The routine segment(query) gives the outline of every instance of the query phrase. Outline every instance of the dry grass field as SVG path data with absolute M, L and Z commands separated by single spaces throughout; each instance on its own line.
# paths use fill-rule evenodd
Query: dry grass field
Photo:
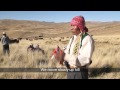
M 2 53 L 2 48 L 0 48 L 0 55 L 1 53 L 0 62 L 0 67 L 3 68 L 61 68 L 59 67 L 64 68 L 64 66 L 60 66 L 57 62 L 58 61 L 52 60 L 50 59 L 52 50 L 58 45 L 62 48 L 67 45 L 68 39 L 69 38 L 65 38 L 61 41 L 59 41 L 59 38 L 54 38 L 54 40 L 50 40 L 49 38 L 45 38 L 44 40 L 35 40 L 31 41 L 23 40 L 18 44 L 12 44 L 10 45 L 10 49 L 11 53 L 9 57 L 7 56 L 3 56 Z M 120 48 L 120 44 L 119 46 L 120 40 L 120 36 L 94 36 L 95 44 L 95 50 L 92 58 L 93 62 L 90 66 L 89 80 L 90 79 L 119 79 L 120 77 L 120 72 L 118 71 L 114 71 L 114 69 L 112 68 L 119 69 L 120 65 L 120 59 L 119 61 L 120 55 L 120 51 L 119 53 Z M 0 78 L 16 78 L 29 79 L 27 78 L 34 79 L 65 79 L 66 77 L 66 72 L 56 72 L 52 71 L 54 72 L 1 72 L 0 74 Z M 45 50 L 45 54 L 44 56 L 41 52 L 37 52 L 31 53 L 32 52 L 27 53 L 27 46 L 31 44 L 32 42 L 34 45 L 39 44 L 41 48 Z M 110 70 L 112 71 L 107 71 Z M 66 44 L 65 42 L 66 40 Z
M 71 35 L 69 28 L 70 27 L 68 23 L 56 23 L 58 24 L 52 23 L 43 22 L 41 23 L 37 22 L 21 21 L 20 22 L 16 21 L 11 21 L 7 20 L 3 22 L 1 21 L 0 31 L 1 35 L 3 31 L 6 31 L 11 38 L 15 38 L 22 37 L 23 39 L 17 44 L 10 44 L 10 56 L 3 56 L 2 51 L 2 46 L 0 42 L 0 68 L 65 68 L 65 67 L 58 64 L 57 61 L 49 59 L 51 58 L 51 53 L 56 46 L 59 45 L 61 49 L 62 48 L 67 45 Z M 106 23 L 96 22 L 88 22 L 87 25 L 89 29 L 89 33 L 93 35 L 93 38 L 95 42 L 95 50 L 92 57 L 92 63 L 89 67 L 90 70 L 89 75 L 89 79 L 119 79 L 120 77 L 120 69 L 119 71 L 120 65 L 120 23 L 118 22 L 110 22 Z M 66 79 L 66 72 L 56 72 L 52 71 L 54 72 L 0 72 L 0 78 L 9 79 Z M 40 48 L 41 47 L 45 52 L 44 56 L 41 52 L 27 52 L 27 48 L 32 42 L 34 45 L 39 44 Z M 33 36 L 33 37 L 41 35 L 42 34 L 44 38 L 43 39 L 35 40 L 30 41 L 25 39 L 25 38 Z M 61 37 L 65 37 L 63 38 L 61 40 Z

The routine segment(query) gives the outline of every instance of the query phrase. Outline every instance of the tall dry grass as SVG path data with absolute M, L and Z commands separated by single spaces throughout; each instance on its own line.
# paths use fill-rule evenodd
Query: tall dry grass
M 51 58 L 51 53 L 56 45 L 50 46 L 51 45 L 46 45 L 47 41 L 46 43 L 47 39 L 46 41 L 39 40 L 33 41 L 29 42 L 31 41 L 22 40 L 19 44 L 11 44 L 10 47 L 10 56 L 3 56 L 2 53 L 2 46 L 0 49 L 0 55 L 1 53 L 0 62 L 0 68 L 53 68 L 62 67 L 54 60 L 49 59 Z M 54 79 L 65 78 L 66 76 L 67 75 L 63 72 L 18 72 L 20 73 L 16 72 L 1 72 L 0 74 L 0 78 L 29 78 L 33 79 L 37 78 L 42 79 L 49 79 L 53 78 Z M 45 55 L 42 54 L 42 52 L 27 52 L 27 48 L 32 42 L 34 45 L 39 44 L 42 49 L 44 49 L 45 53 Z
M 93 63 L 90 65 L 91 71 L 91 72 L 90 78 L 94 78 L 98 79 L 96 78 L 100 79 L 102 78 L 103 79 L 119 79 L 120 77 L 120 68 L 119 70 L 120 66 L 120 36 L 94 36 L 95 44 L 95 50 L 93 54 L 92 59 Z
M 51 58 L 51 53 L 56 46 L 59 45 L 61 49 L 62 48 L 67 45 L 69 38 L 65 38 L 60 41 L 58 40 L 61 38 L 56 38 L 48 39 L 50 38 L 46 38 L 43 40 L 37 40 L 31 41 L 23 40 L 18 44 L 11 44 L 10 47 L 10 56 L 3 56 L 2 53 L 2 47 L 0 47 L 0 56 L 1 54 L 0 61 L 0 68 L 57 68 L 59 67 L 64 68 L 64 66 L 60 66 L 57 61 L 49 59 Z M 120 36 L 94 36 L 95 44 L 95 50 L 92 57 L 92 63 L 89 67 L 90 69 L 89 75 L 89 79 L 103 79 L 116 78 L 120 78 L 120 74 L 118 70 L 117 72 L 110 70 L 117 67 L 119 70 L 120 64 L 120 60 L 119 62 L 120 54 L 120 44 L 119 46 L 120 40 Z M 5 78 L 15 79 L 13 78 L 22 79 L 61 79 L 66 79 L 66 72 L 0 72 L 0 78 Z M 39 44 L 41 48 L 45 50 L 45 55 L 44 55 L 40 52 L 33 52 L 35 53 L 29 52 L 27 54 L 27 48 L 31 43 L 35 44 Z M 1 43 L 0 45 L 2 46 Z

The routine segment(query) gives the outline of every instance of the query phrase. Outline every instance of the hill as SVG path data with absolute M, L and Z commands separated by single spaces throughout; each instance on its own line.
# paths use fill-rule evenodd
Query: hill
M 5 20 L 0 20 L 0 30 L 1 34 L 0 36 L 1 36 L 3 31 L 7 32 L 8 35 L 12 38 L 17 38 L 21 37 L 23 38 L 35 36 L 41 36 L 41 35 L 45 37 L 54 37 L 69 36 L 71 35 L 70 28 L 70 24 L 68 23 L 62 23 L 46 22 L 35 21 L 21 20 L 17 20 L 3 19 Z M 90 34 L 95 35 L 120 35 L 120 22 L 97 22 L 90 21 L 86 22 L 86 24 L 87 28 L 88 26 L 89 32 Z

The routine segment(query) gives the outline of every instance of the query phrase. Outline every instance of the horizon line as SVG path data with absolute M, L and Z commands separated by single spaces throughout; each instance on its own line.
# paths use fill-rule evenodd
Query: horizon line
M 64 22 L 60 21 L 59 22 L 53 21 L 44 21 L 40 20 L 42 21 L 38 20 L 34 20 L 22 19 L 0 19 L 1 20 L 11 20 L 24 21 L 29 21 L 42 22 L 55 23 L 68 23 L 70 22 L 66 22 L 62 21 Z M 120 22 L 120 21 L 112 20 L 114 21 L 94 21 L 96 20 L 88 21 L 86 19 L 86 22 L 96 22 L 100 23 L 105 22 L 103 23 L 108 22 Z

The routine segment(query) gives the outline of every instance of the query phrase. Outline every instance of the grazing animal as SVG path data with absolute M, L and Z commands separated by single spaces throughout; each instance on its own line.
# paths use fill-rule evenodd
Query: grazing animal
M 39 46 L 38 44 L 35 48 L 32 43 L 27 49 L 27 53 L 29 51 L 36 52 L 34 51 L 41 52 L 43 53 L 41 54 L 45 54 L 44 50 L 39 47 Z
M 10 39 L 10 44 L 15 43 L 19 43 L 19 40 L 17 39 Z

